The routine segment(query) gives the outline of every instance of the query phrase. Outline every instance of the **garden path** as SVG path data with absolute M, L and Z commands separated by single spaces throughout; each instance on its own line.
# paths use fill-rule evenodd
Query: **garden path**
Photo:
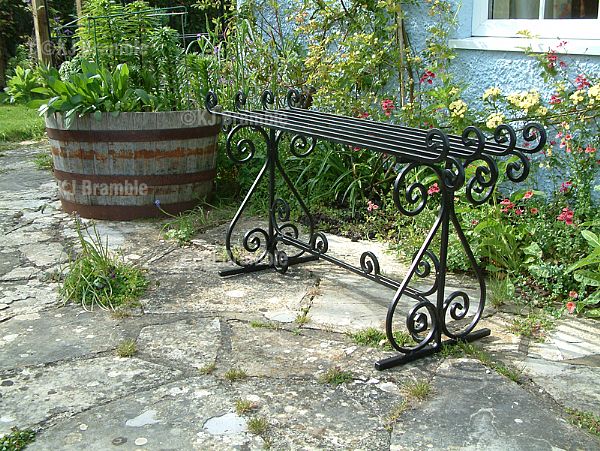
M 41 149 L 37 145 L 5 152 L 0 159 L 0 408 L 0 434 L 9 432 L 11 427 L 34 428 L 38 435 L 30 450 L 186 449 L 294 449 L 443 450 L 448 449 L 497 450 L 600 449 L 599 439 L 569 424 L 566 407 L 600 414 L 600 330 L 598 323 L 572 318 L 563 318 L 545 343 L 528 342 L 505 331 L 511 315 L 489 309 L 481 327 L 490 327 L 493 335 L 479 342 L 484 350 L 502 363 L 525 370 L 519 385 L 471 357 L 432 357 L 379 373 L 372 364 L 390 352 L 358 345 L 346 334 L 370 326 L 381 328 L 390 293 L 321 262 L 294 267 L 285 275 L 267 272 L 222 279 L 216 273 L 223 265 L 223 225 L 200 235 L 186 248 L 161 239 L 159 223 L 151 221 L 97 223 L 99 232 L 130 261 L 146 267 L 152 284 L 138 312 L 121 319 L 101 311 L 87 312 L 74 305 L 59 307 L 55 275 L 76 240 L 73 220 L 60 211 L 51 174 L 34 168 L 33 158 Z M 330 246 L 354 260 L 366 245 L 330 236 Z M 352 381 L 336 386 L 319 382 L 322 374 L 335 367 L 352 373 Z M 375 243 L 366 243 L 381 256 L 382 269 L 401 274 L 403 269 Z M 116 357 L 115 349 L 126 338 L 136 339 L 138 353 L 130 358 Z M 427 381 L 433 392 L 421 402 L 408 394 L 414 381 Z M 242 398 L 256 405 L 249 414 L 235 414 L 235 403 Z M 247 377 L 230 382 L 226 376 L 231 369 L 243 369 Z M 266 430 L 257 436 L 248 430 L 260 425 L 256 418 L 266 419 Z M 457 287 L 470 281 L 452 279 Z M 306 315 L 308 322 L 295 320 Z

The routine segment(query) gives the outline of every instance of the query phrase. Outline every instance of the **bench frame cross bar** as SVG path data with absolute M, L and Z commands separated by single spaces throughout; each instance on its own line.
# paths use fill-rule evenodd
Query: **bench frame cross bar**
M 530 165 L 528 156 L 542 149 L 546 141 L 546 131 L 538 123 L 527 123 L 522 130 L 523 147 L 517 147 L 517 134 L 513 128 L 504 124 L 498 126 L 491 138 L 475 127 L 467 127 L 461 136 L 447 134 L 437 129 L 425 130 L 323 113 L 301 108 L 305 100 L 300 92 L 292 89 L 287 93 L 285 107 L 275 108 L 277 102 L 269 90 L 261 95 L 262 110 L 245 110 L 246 96 L 239 92 L 235 99 L 236 111 L 222 111 L 215 93 L 208 93 L 205 106 L 210 112 L 223 118 L 227 133 L 226 150 L 230 159 L 240 164 L 250 161 L 258 148 L 248 132 L 263 140 L 266 147 L 266 160 L 230 223 L 226 236 L 226 248 L 229 258 L 239 267 L 220 272 L 221 277 L 272 269 L 284 274 L 291 265 L 316 260 L 324 260 L 395 291 L 387 311 L 385 327 L 388 341 L 399 354 L 376 362 L 375 368 L 383 370 L 441 351 L 443 345 L 476 340 L 491 334 L 489 329 L 474 330 L 482 316 L 486 299 L 486 288 L 483 273 L 475 258 L 457 217 L 454 204 L 456 192 L 463 187 L 470 204 L 480 205 L 490 200 L 499 178 L 498 157 L 510 158 L 505 170 L 506 177 L 513 182 L 524 181 L 528 175 Z M 408 270 L 401 282 L 384 275 L 376 255 L 369 251 L 363 252 L 356 266 L 329 254 L 328 236 L 316 230 L 315 220 L 284 168 L 279 156 L 282 145 L 287 145 L 295 158 L 306 158 L 313 152 L 318 140 L 326 140 L 360 149 L 384 154 L 398 171 L 393 187 L 394 204 L 403 215 L 414 216 L 419 215 L 430 201 L 439 204 L 437 216 L 421 246 L 414 254 Z M 452 232 L 458 238 L 478 282 L 478 298 L 476 303 L 462 288 L 446 294 L 446 280 L 449 238 Z M 268 224 L 267 228 L 255 227 L 245 233 L 242 241 L 243 251 L 256 257 L 249 261 L 240 258 L 232 244 L 233 232 L 260 184 L 266 178 L 268 195 Z M 306 218 L 308 239 L 302 239 L 299 227 L 290 219 L 290 202 L 277 197 L 276 180 L 281 177 Z M 402 321 L 395 320 L 400 300 L 407 297 L 415 302 L 405 314 L 404 324 L 407 333 L 398 334 L 397 327 Z M 424 169 L 437 181 L 429 186 L 410 175 L 415 171 Z M 289 248 L 296 249 L 294 254 L 288 254 Z M 434 248 L 436 237 L 440 247 Z M 418 279 L 418 287 L 410 284 Z

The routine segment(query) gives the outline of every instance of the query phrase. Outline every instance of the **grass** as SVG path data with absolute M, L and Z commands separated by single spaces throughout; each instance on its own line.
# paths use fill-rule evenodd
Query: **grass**
M 261 328 L 273 330 L 281 330 L 282 328 L 279 324 L 272 322 L 267 322 L 254 320 L 250 322 L 250 326 L 254 328 Z
M 215 371 L 216 367 L 216 363 L 212 362 L 200 368 L 199 369 L 200 374 L 205 375 L 209 375 L 213 373 Z
M 242 369 L 236 368 L 232 368 L 225 372 L 224 376 L 228 381 L 232 382 L 245 379 L 248 377 L 247 373 Z
M 349 372 L 343 371 L 338 367 L 329 368 L 325 373 L 320 376 L 319 381 L 324 384 L 337 385 L 349 382 L 353 380 L 353 374 Z
M 39 139 L 44 136 L 45 126 L 43 118 L 39 116 L 37 110 L 29 108 L 23 105 L 12 105 L 0 104 L 0 141 L 5 141 L 9 142 L 33 139 Z
M 373 327 L 369 327 L 358 331 L 358 332 L 350 334 L 351 339 L 356 343 L 360 345 L 378 348 L 382 347 L 387 350 L 393 349 L 387 340 L 385 333 Z M 401 346 L 410 346 L 416 344 L 409 334 L 402 331 L 397 331 L 393 333 L 396 342 Z
M 514 299 L 515 295 L 515 287 L 508 277 L 500 278 L 497 276 L 493 276 L 487 282 L 487 293 L 489 293 L 489 299 L 490 303 L 494 308 L 498 308 Z
M 600 417 L 590 412 L 586 412 L 575 409 L 567 408 L 566 410 L 569 415 L 569 421 L 576 426 L 589 432 L 595 435 L 600 437 Z
M 402 388 L 406 395 L 408 397 L 415 400 L 422 401 L 426 399 L 432 394 L 433 390 L 431 385 L 429 381 L 421 380 L 416 380 L 414 381 L 405 383 Z
M 267 420 L 263 417 L 254 417 L 248 420 L 247 427 L 249 432 L 255 435 L 262 435 L 266 433 L 268 429 L 269 425 Z
M 529 313 L 526 317 L 516 318 L 508 328 L 509 331 L 520 336 L 532 338 L 537 341 L 543 342 L 548 332 L 552 330 L 554 326 L 554 321 L 546 314 L 542 312 L 537 313 Z
M 489 354 L 470 343 L 460 342 L 455 345 L 444 345 L 440 354 L 445 357 L 457 357 L 468 356 L 477 359 L 485 366 L 496 371 L 500 374 L 519 384 L 523 383 L 523 369 L 515 368 L 506 365 L 501 362 L 495 361 Z
M 87 310 L 93 310 L 95 306 L 105 310 L 115 311 L 120 308 L 134 306 L 145 290 L 148 282 L 143 271 L 136 267 L 126 263 L 108 250 L 108 239 L 104 243 L 94 226 L 93 233 L 86 231 L 87 239 L 84 237 L 81 223 L 77 220 L 76 229 L 82 250 L 78 256 L 69 262 L 66 275 L 60 286 L 59 293 L 64 303 L 71 302 L 78 302 Z
M 384 426 L 386 430 L 391 431 L 392 426 L 401 416 L 403 414 L 410 408 L 409 403 L 405 400 L 404 400 L 393 408 L 385 419 Z
M 235 406 L 235 410 L 238 415 L 242 415 L 250 412 L 258 408 L 258 404 L 255 402 L 248 400 L 241 399 L 237 399 L 234 404 Z
M 162 211 L 171 218 L 162 228 L 162 233 L 166 239 L 177 241 L 179 245 L 184 245 L 190 242 L 195 235 L 203 230 L 219 225 L 228 220 L 232 214 L 232 209 L 226 205 L 213 206 L 209 204 L 205 203 L 188 212 L 177 215 L 172 215 Z
M 306 324 L 310 321 L 310 317 L 308 315 L 309 309 L 311 308 L 307 307 L 303 307 L 296 317 L 294 321 L 298 326 L 302 326 Z
M 43 152 L 35 155 L 33 161 L 35 165 L 38 170 L 53 170 L 53 162 L 51 154 L 47 152 Z
M 116 352 L 119 357 L 130 357 L 134 356 L 137 352 L 137 348 L 136 341 L 130 338 L 126 339 L 119 343 L 116 349 Z
M 5 451 L 20 451 L 25 449 L 27 445 L 33 443 L 35 440 L 36 433 L 30 429 L 20 429 L 16 427 L 12 427 L 10 433 L 0 438 L 0 450 Z

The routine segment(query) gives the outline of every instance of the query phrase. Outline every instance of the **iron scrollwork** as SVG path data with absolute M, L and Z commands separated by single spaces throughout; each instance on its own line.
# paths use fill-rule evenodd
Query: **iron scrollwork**
M 460 136 L 449 135 L 438 129 L 415 131 L 409 143 L 415 150 L 407 153 L 406 145 L 385 149 L 373 138 L 372 147 L 386 154 L 393 153 L 400 168 L 393 184 L 393 200 L 397 209 L 405 216 L 414 217 L 429 209 L 436 212 L 436 216 L 419 249 L 415 252 L 403 280 L 399 282 L 384 275 L 378 257 L 370 251 L 362 252 L 357 266 L 338 259 L 329 254 L 329 241 L 326 234 L 315 230 L 314 219 L 284 168 L 279 156 L 279 148 L 289 144 L 289 151 L 295 158 L 306 158 L 314 151 L 317 140 L 328 139 L 346 145 L 358 144 L 364 149 L 366 137 L 381 136 L 391 125 L 367 121 L 356 123 L 354 119 L 305 111 L 306 99 L 300 90 L 291 89 L 285 97 L 284 108 L 274 109 L 278 102 L 272 91 L 264 91 L 260 98 L 261 111 L 247 111 L 247 97 L 241 92 L 234 98 L 235 112 L 219 111 L 217 97 L 211 92 L 206 99 L 206 107 L 212 114 L 219 114 L 235 123 L 227 135 L 226 148 L 228 156 L 237 163 L 249 162 L 259 150 L 253 138 L 241 131 L 254 132 L 266 149 L 266 160 L 228 228 L 226 246 L 229 256 L 242 269 L 223 271 L 224 276 L 270 268 L 284 274 L 292 264 L 313 259 L 325 260 L 394 290 L 395 294 L 389 304 L 386 319 L 386 335 L 393 349 L 402 354 L 376 363 L 377 369 L 385 369 L 440 350 L 444 335 L 452 341 L 477 339 L 491 333 L 488 329 L 473 331 L 482 317 L 486 299 L 485 281 L 455 212 L 455 195 L 463 187 L 467 200 L 474 205 L 481 205 L 491 198 L 500 177 L 497 159 L 506 159 L 505 174 L 508 179 L 515 182 L 523 181 L 529 173 L 529 156 L 542 149 L 546 141 L 546 132 L 540 124 L 528 123 L 522 129 L 522 147 L 514 128 L 505 124 L 500 124 L 489 138 L 477 127 L 466 127 Z M 267 227 L 256 227 L 246 232 L 242 241 L 243 250 L 255 257 L 250 263 L 233 256 L 231 245 L 231 234 L 261 181 L 267 179 L 270 201 Z M 449 238 L 451 233 L 456 236 L 476 278 L 478 288 L 471 291 L 460 289 L 448 293 L 446 280 Z M 299 227 L 291 221 L 291 208 L 289 202 L 276 196 L 275 175 L 281 177 L 308 221 L 308 238 L 302 241 Z M 318 134 L 306 126 L 318 122 Z M 289 247 L 300 250 L 297 254 L 289 255 Z M 372 132 L 354 131 L 354 128 L 367 129 Z M 404 316 L 404 321 L 396 321 L 396 316 Z

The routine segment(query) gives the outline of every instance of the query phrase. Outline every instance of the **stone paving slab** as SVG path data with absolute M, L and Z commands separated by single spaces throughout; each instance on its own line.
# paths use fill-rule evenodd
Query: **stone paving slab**
M 233 267 L 224 259 L 224 224 L 200 234 L 187 247 L 162 239 L 162 221 L 82 221 L 109 239 L 110 248 L 148 271 L 150 288 L 130 317 L 116 318 L 107 312 L 84 312 L 77 306 L 60 307 L 53 273 L 61 268 L 61 259 L 79 245 L 73 219 L 61 212 L 50 173 L 36 170 L 31 159 L 40 149 L 9 150 L 1 160 L 10 170 L 0 178 L 0 436 L 13 426 L 35 428 L 38 440 L 28 449 L 145 449 L 150 450 L 261 449 L 269 444 L 272 449 L 600 449 L 600 441 L 565 422 L 565 406 L 600 413 L 598 379 L 600 334 L 598 323 L 578 318 L 561 319 L 544 344 L 522 339 L 506 331 L 512 317 L 488 308 L 480 327 L 491 327 L 492 335 L 479 342 L 483 349 L 502 362 L 525 371 L 527 384 L 520 386 L 469 359 L 430 357 L 383 372 L 375 371 L 373 362 L 394 354 L 384 349 L 356 345 L 348 334 L 371 326 L 381 330 L 392 292 L 320 261 L 294 266 L 284 276 L 271 271 L 220 279 L 218 270 Z M 329 235 L 331 252 L 355 264 L 364 250 L 375 252 L 385 274 L 401 279 L 406 269 L 382 243 L 356 242 Z M 408 381 L 432 382 L 434 390 L 431 398 L 419 404 L 406 396 L 405 385 Z M 332 368 L 350 372 L 353 380 L 337 387 L 321 383 L 319 377 Z M 134 339 L 138 350 L 134 358 L 117 358 L 114 351 L 124 338 Z M 253 416 L 266 419 L 268 430 L 258 437 L 249 431 L 248 423 Z M 256 403 L 256 409 L 245 415 L 235 414 L 235 402 L 240 398 Z M 449 278 L 449 286 L 472 290 L 474 282 L 466 276 Z M 226 376 L 229 369 L 244 369 L 247 378 L 229 383 Z M 411 408 L 391 424 L 389 416 L 406 400 Z M 244 218 L 240 224 L 245 231 L 257 224 L 256 218 Z M 412 303 L 401 301 L 400 311 L 406 311 Z
M 457 359 L 442 363 L 432 380 L 434 393 L 430 400 L 403 415 L 392 433 L 390 450 L 414 450 L 418 449 L 447 450 L 451 449 L 508 451 L 517 450 L 598 450 L 599 442 L 582 431 L 567 423 L 551 405 L 529 393 L 507 379 L 489 370 L 477 361 L 469 359 Z

